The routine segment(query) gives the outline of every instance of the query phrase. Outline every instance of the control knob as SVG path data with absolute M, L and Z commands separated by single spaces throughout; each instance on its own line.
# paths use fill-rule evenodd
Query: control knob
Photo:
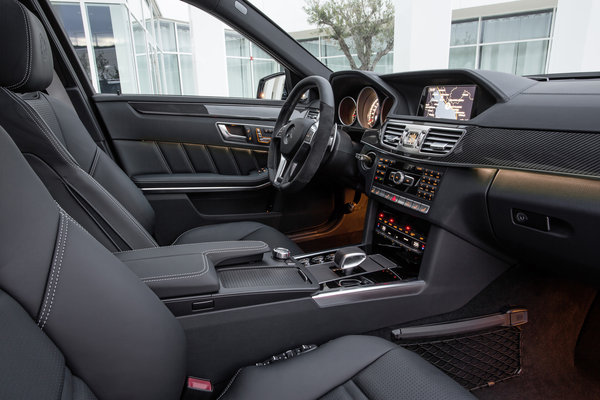
M 394 184 L 399 185 L 403 183 L 405 178 L 405 174 L 401 171 L 396 171 L 391 173 L 390 174 L 390 178 Z
M 290 250 L 286 248 L 279 247 L 272 249 L 272 255 L 275 260 L 281 260 L 283 261 L 289 259 L 291 256 Z

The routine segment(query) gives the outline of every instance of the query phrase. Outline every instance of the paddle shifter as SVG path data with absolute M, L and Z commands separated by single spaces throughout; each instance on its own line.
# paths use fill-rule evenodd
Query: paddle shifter
M 345 274 L 351 274 L 353 270 L 363 262 L 367 257 L 364 251 L 357 247 L 347 247 L 338 250 L 335 254 L 334 262 L 339 269 Z

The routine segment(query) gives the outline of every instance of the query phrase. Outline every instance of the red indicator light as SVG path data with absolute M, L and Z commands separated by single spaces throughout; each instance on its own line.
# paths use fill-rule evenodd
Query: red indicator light
M 383 218 L 384 216 L 383 212 L 382 214 L 381 212 L 379 215 L 379 218 Z
M 410 231 L 411 229 L 411 227 L 410 226 L 406 226 L 405 230 Z
M 394 219 L 393 218 L 388 221 L 393 224 L 394 223 Z

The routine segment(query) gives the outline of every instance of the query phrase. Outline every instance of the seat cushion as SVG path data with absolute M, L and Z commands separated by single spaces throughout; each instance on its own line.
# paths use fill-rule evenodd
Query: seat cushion
M 441 400 L 460 399 L 475 399 L 470 393 L 438 369 L 414 353 L 379 338 L 367 336 L 346 336 L 329 342 L 309 353 L 261 367 L 253 366 L 240 370 L 219 400 L 254 399 L 266 400 L 271 399 L 304 400 L 320 399 L 329 400 L 357 400 L 361 399 L 382 400 L 419 399 Z
M 247 221 L 239 222 L 208 225 L 192 229 L 181 234 L 173 243 L 174 245 L 221 241 L 249 240 L 258 241 L 262 241 L 268 244 L 271 249 L 278 247 L 284 247 L 290 250 L 292 255 L 302 254 L 301 248 L 285 235 L 272 227 L 257 222 Z

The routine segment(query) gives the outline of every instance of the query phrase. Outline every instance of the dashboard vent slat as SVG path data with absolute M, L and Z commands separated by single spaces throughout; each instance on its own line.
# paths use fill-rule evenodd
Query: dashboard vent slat
M 420 150 L 420 153 L 444 155 L 449 154 L 454 148 L 463 135 L 464 131 L 452 129 L 446 129 L 435 127 L 431 127 L 424 140 Z
M 400 144 L 402 140 L 402 136 L 407 125 L 390 121 L 387 125 L 384 133 L 382 139 L 383 144 L 390 147 L 395 148 Z

